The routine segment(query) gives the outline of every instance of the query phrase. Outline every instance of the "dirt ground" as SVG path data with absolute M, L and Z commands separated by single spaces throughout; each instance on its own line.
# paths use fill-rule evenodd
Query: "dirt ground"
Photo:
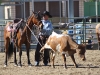
M 100 75 L 100 51 L 98 50 L 87 50 L 86 53 L 86 58 L 87 60 L 85 62 L 81 61 L 78 55 L 79 54 L 75 54 L 76 63 L 78 64 L 79 68 L 75 68 L 73 65 L 73 63 L 70 57 L 67 57 L 67 69 L 64 69 L 63 64 L 62 58 L 60 54 L 58 56 L 58 54 L 56 55 L 55 64 L 55 68 L 52 68 L 49 63 L 49 66 L 44 66 L 41 60 L 40 65 L 39 67 L 35 67 L 34 64 L 34 50 L 31 50 L 30 52 L 30 56 L 31 62 L 33 65 L 32 67 L 28 67 L 27 62 L 26 53 L 27 52 L 23 51 L 22 58 L 22 64 L 23 66 L 21 68 L 16 66 L 14 66 L 13 59 L 13 55 L 12 58 L 8 61 L 8 65 L 5 69 L 3 62 L 4 64 L 4 53 L 0 53 L 0 75 Z M 18 51 L 17 53 L 17 60 L 18 58 Z

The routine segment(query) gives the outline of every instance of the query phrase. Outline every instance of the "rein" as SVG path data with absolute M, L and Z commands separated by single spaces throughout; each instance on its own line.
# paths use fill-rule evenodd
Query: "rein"
M 31 32 L 32 34 L 39 43 L 41 47 L 42 47 L 42 46 L 38 39 L 30 28 L 27 24 L 26 22 L 26 25 Z M 27 40 L 29 40 L 27 35 L 25 36 L 27 36 Z M 27 42 L 31 43 L 29 41 Z

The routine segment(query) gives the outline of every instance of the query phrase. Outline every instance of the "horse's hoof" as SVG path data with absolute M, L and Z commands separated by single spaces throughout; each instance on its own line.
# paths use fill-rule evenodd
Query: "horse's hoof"
M 18 65 L 18 67 L 23 67 L 19 65 Z
M 32 64 L 28 64 L 29 67 L 32 67 Z
M 22 67 L 22 65 L 20 64 L 18 64 L 18 67 Z
M 4 65 L 4 67 L 7 67 L 7 65 Z
M 14 66 L 18 66 L 16 63 Z

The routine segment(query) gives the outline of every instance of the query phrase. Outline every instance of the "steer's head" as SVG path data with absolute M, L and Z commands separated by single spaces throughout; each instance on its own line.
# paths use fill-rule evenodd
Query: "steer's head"
M 85 50 L 85 45 L 83 44 L 79 44 L 77 51 L 81 59 L 81 60 L 85 61 L 86 60 L 85 56 L 86 48 Z

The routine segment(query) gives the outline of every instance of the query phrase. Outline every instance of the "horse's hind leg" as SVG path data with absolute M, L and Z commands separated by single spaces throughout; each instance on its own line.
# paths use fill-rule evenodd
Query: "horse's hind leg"
M 74 63 L 74 65 L 77 69 L 78 66 L 75 61 L 74 55 L 71 55 L 71 58 Z
M 6 40 L 5 42 L 5 56 L 4 67 L 8 66 L 7 65 L 7 56 L 8 52 L 9 42 L 8 44 Z
M 7 49 L 5 47 L 5 58 L 4 67 L 8 66 L 7 65 Z
M 17 65 L 16 54 L 16 47 L 14 47 L 14 61 L 16 67 Z

